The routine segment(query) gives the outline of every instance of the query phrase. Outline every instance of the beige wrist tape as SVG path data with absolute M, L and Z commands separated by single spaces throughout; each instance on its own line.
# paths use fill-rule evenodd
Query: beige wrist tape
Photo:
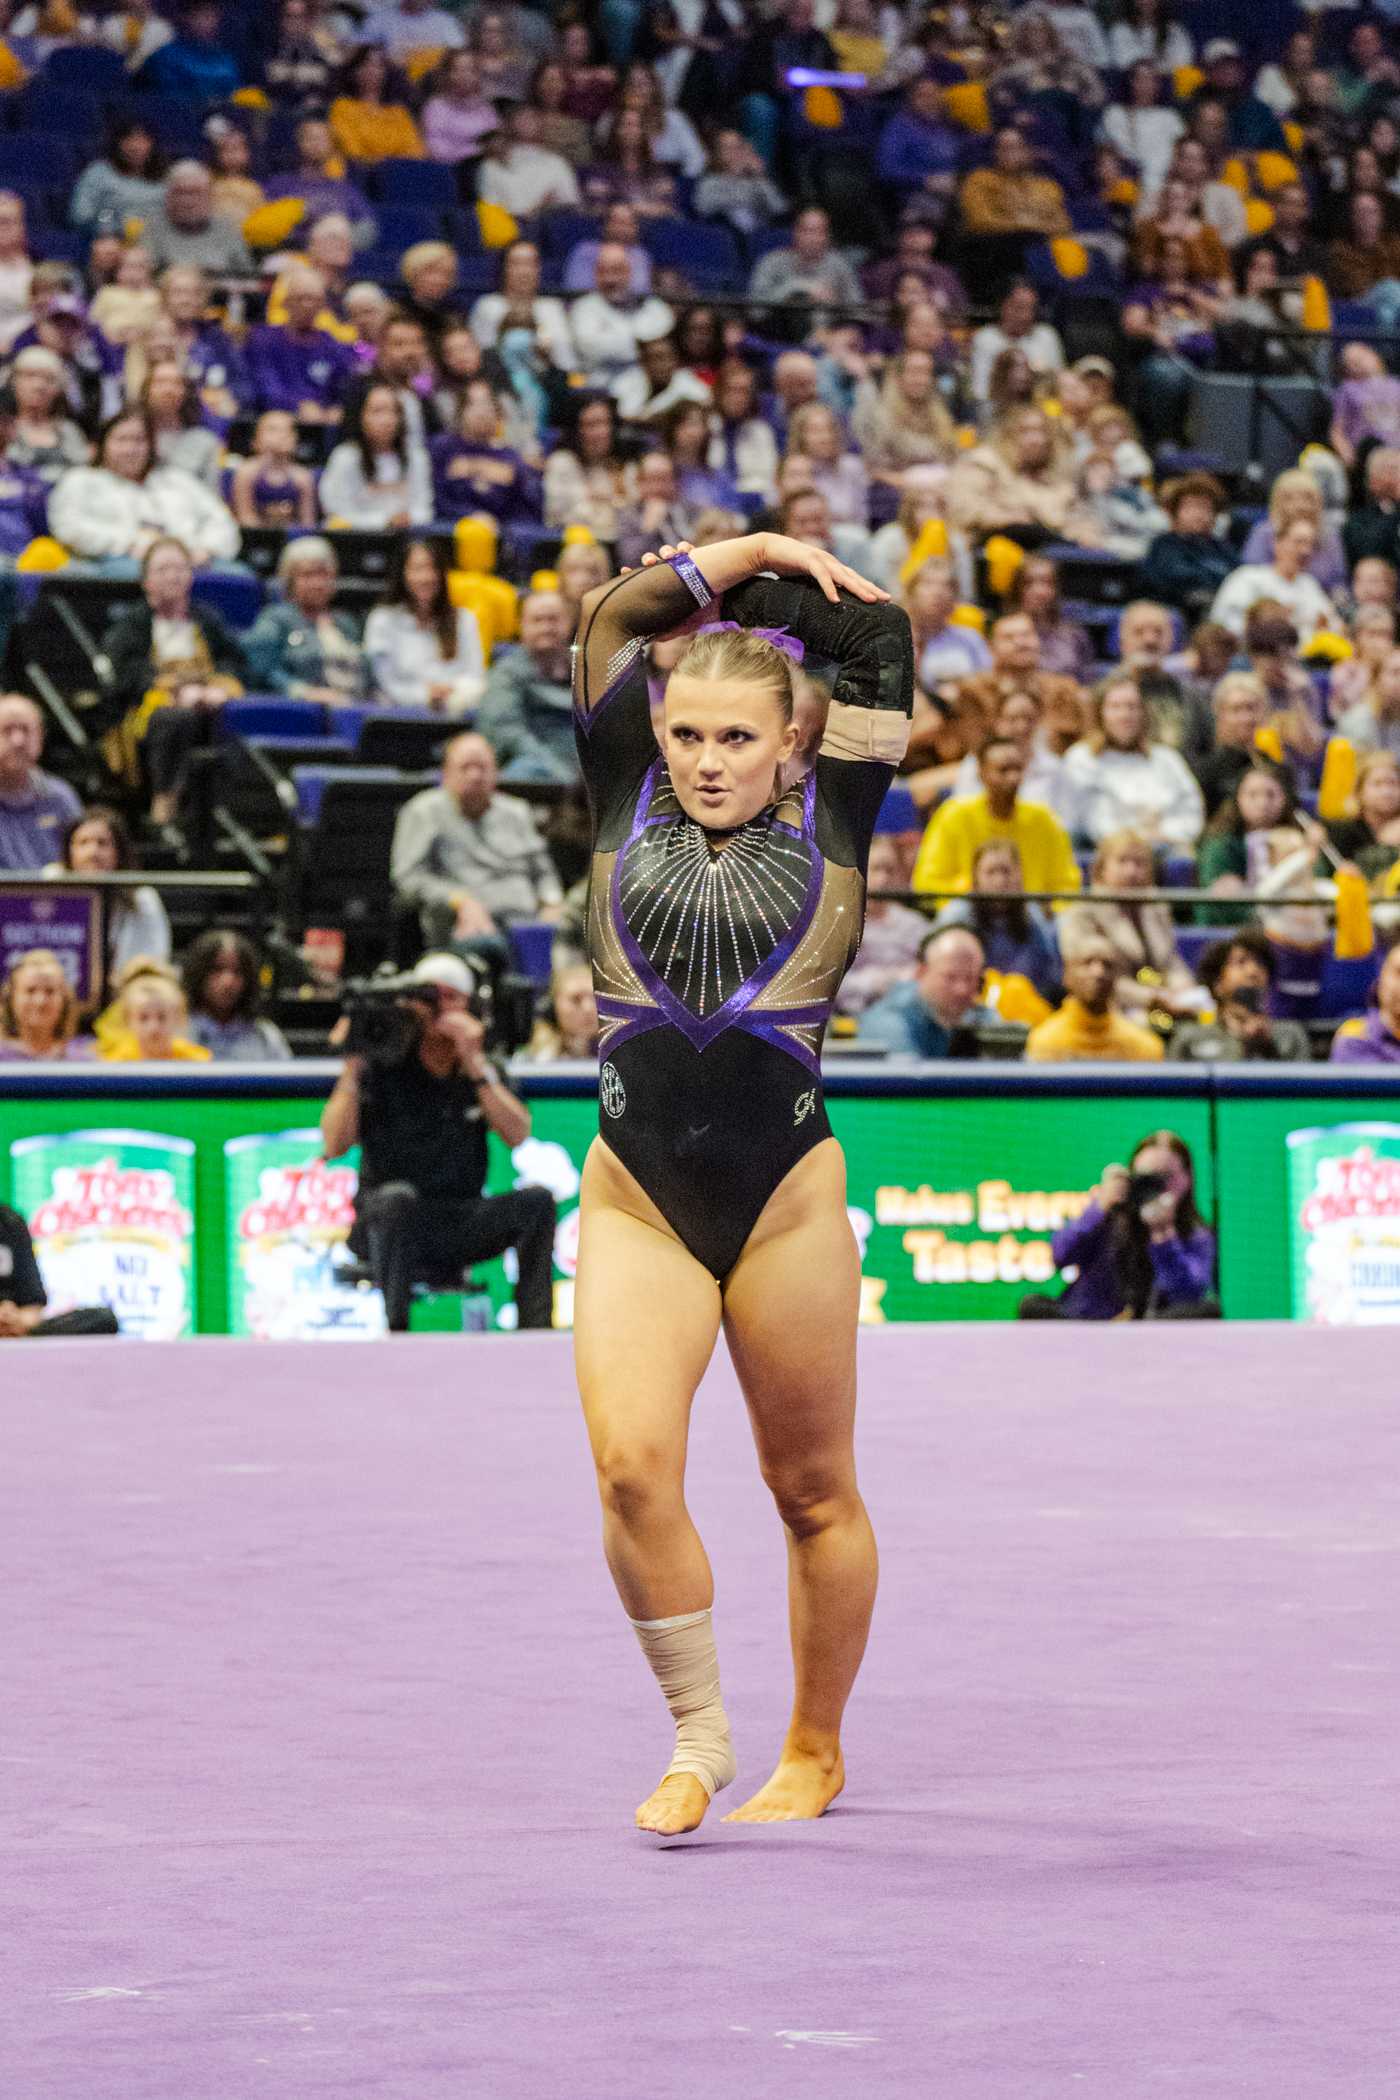
M 721 1694 L 718 1660 L 710 1609 L 652 1621 L 630 1620 L 676 1722 L 677 1747 L 666 1774 L 687 1773 L 699 1779 L 711 1797 L 734 1780 L 737 1768 Z

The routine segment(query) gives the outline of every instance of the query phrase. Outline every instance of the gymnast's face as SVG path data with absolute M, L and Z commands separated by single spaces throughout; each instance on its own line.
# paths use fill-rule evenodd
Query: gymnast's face
M 676 794 L 686 814 L 707 830 L 729 831 L 758 815 L 775 797 L 778 771 L 794 755 L 799 733 L 796 723 L 786 720 L 777 695 L 745 680 L 710 679 L 674 674 L 667 687 L 663 724 L 664 750 Z

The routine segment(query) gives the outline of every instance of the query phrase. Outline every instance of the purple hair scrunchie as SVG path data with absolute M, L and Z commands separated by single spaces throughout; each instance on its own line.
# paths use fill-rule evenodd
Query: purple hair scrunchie
M 805 654 L 804 644 L 785 629 L 744 628 L 741 623 L 734 621 L 720 621 L 706 624 L 693 631 L 697 634 L 731 631 L 750 633 L 768 642 L 797 665 L 802 665 Z

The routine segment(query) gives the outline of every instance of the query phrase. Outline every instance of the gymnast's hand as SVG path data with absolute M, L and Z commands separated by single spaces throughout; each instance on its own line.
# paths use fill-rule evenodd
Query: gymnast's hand
M 772 570 L 781 575 L 813 577 L 831 602 L 838 602 L 838 587 L 867 603 L 889 603 L 890 594 L 869 581 L 825 549 L 779 534 L 765 532 L 752 536 L 757 543 L 756 570 Z

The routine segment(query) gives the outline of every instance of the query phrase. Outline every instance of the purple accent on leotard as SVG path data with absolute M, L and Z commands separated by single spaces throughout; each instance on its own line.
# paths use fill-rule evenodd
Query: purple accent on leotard
M 815 1075 L 820 1077 L 820 1056 L 786 1033 L 788 1029 L 805 1025 L 819 1025 L 824 1029 L 830 1010 L 826 1002 L 799 1008 L 766 1010 L 762 1015 L 749 1015 L 741 1024 L 745 1032 L 792 1056 Z
M 681 1032 L 699 1053 L 730 1027 L 739 1024 L 754 1000 L 773 982 L 808 930 L 817 907 L 824 876 L 824 862 L 815 848 L 815 776 L 810 774 L 804 785 L 804 816 L 802 835 L 809 845 L 809 862 L 805 894 L 794 924 L 772 952 L 710 1017 L 697 1016 L 674 994 L 656 970 L 626 922 L 621 901 L 621 878 L 627 854 L 647 825 L 649 807 L 666 766 L 659 756 L 645 776 L 628 841 L 615 860 L 610 889 L 611 911 L 617 936 L 639 979 L 667 1020 Z
M 636 638 L 636 648 L 629 653 L 627 660 L 593 705 L 585 710 L 578 698 L 574 699 L 573 712 L 575 720 L 585 735 L 590 734 L 593 723 L 624 687 L 645 647 L 643 638 Z M 687 556 L 682 555 L 661 566 L 669 566 L 678 575 L 702 608 L 714 602 L 714 595 L 696 564 Z

